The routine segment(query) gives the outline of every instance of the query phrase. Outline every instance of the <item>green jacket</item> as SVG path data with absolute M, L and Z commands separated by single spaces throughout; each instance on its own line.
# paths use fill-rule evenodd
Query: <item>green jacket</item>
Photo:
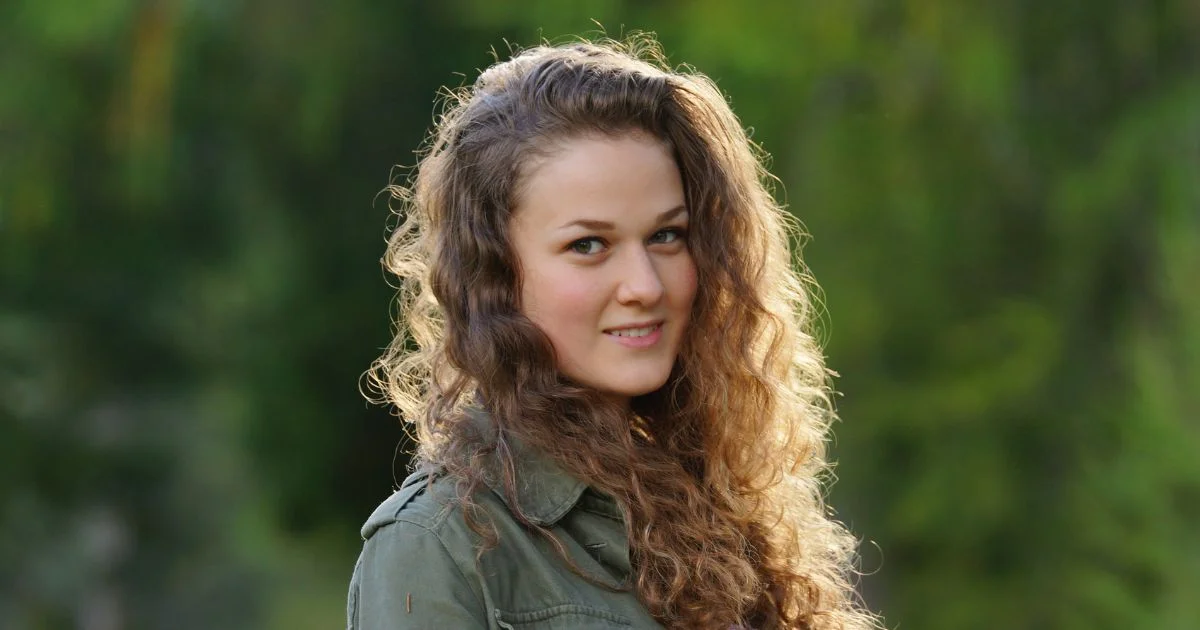
M 355 568 L 348 598 L 348 629 L 355 630 L 426 629 L 548 629 L 661 628 L 629 590 L 613 592 L 576 576 L 558 555 L 549 541 L 521 525 L 512 515 L 500 484 L 489 482 L 490 488 L 477 493 L 476 501 L 491 516 L 500 541 L 476 563 L 477 536 L 466 526 L 460 508 L 443 509 L 453 492 L 454 480 L 439 476 L 431 485 L 425 472 L 409 476 L 398 491 L 380 505 L 361 529 L 365 545 Z M 612 585 L 623 583 L 631 572 L 622 512 L 614 501 L 573 478 L 537 453 L 524 453 L 517 458 L 517 502 L 532 521 L 550 529 L 580 569 Z

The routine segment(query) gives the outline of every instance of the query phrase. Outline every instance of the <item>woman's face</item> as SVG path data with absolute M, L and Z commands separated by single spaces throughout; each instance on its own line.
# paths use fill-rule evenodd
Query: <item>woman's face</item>
M 696 288 L 696 271 L 687 246 L 688 215 L 680 173 L 667 145 L 647 135 L 634 133 L 617 136 L 583 136 L 564 141 L 551 156 L 532 166 L 511 224 L 510 237 L 522 269 L 521 311 L 551 339 L 561 372 L 573 381 L 623 399 L 652 392 L 665 383 L 675 362 L 689 319 Z

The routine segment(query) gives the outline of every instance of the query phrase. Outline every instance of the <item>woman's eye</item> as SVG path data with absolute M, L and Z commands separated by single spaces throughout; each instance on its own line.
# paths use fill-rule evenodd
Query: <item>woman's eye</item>
M 650 239 L 653 243 L 666 244 L 673 243 L 683 238 L 684 236 L 684 231 L 680 228 L 669 228 L 657 231 Z
M 573 252 L 586 255 L 593 255 L 601 252 L 603 248 L 603 244 L 599 238 L 590 237 L 574 241 L 567 247 Z

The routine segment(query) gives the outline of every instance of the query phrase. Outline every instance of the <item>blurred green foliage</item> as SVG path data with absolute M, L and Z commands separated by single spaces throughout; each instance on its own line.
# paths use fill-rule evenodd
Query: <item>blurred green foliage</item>
M 597 29 L 655 31 L 674 62 L 688 62 L 716 79 L 773 159 L 782 197 L 814 236 L 804 254 L 826 293 L 825 339 L 842 395 L 835 450 L 841 466 L 831 499 L 863 543 L 863 593 L 893 628 L 1200 628 L 1200 262 L 1200 4 L 1188 0 L 981 4 L 934 0 L 886 2 L 746 1 L 443 2 L 103 0 L 81 3 L 13 0 L 0 8 L 0 625 L 6 628 L 319 628 L 339 625 L 360 522 L 404 472 L 402 430 L 385 410 L 367 407 L 357 392 L 358 376 L 388 339 L 389 290 L 378 267 L 388 210 L 376 197 L 394 164 L 410 166 L 431 121 L 438 86 L 462 84 L 508 47 Z

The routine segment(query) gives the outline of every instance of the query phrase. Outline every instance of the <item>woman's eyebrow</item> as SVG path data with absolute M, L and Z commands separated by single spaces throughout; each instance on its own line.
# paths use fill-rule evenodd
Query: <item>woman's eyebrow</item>
M 557 229 L 564 229 L 577 226 L 590 230 L 601 231 L 610 231 L 615 229 L 615 225 L 611 222 L 605 221 L 586 219 L 578 219 L 562 225 Z
M 615 225 L 611 222 L 591 219 L 578 219 L 562 225 L 557 229 L 563 229 L 578 226 L 589 230 L 602 231 L 610 231 L 615 229 Z M 660 213 L 657 219 L 657 223 L 663 223 L 675 218 L 681 214 L 685 214 L 687 210 L 685 206 L 681 205 Z
M 679 205 L 660 214 L 657 219 L 657 223 L 664 223 L 673 219 L 682 214 L 686 216 L 687 208 L 683 205 Z

